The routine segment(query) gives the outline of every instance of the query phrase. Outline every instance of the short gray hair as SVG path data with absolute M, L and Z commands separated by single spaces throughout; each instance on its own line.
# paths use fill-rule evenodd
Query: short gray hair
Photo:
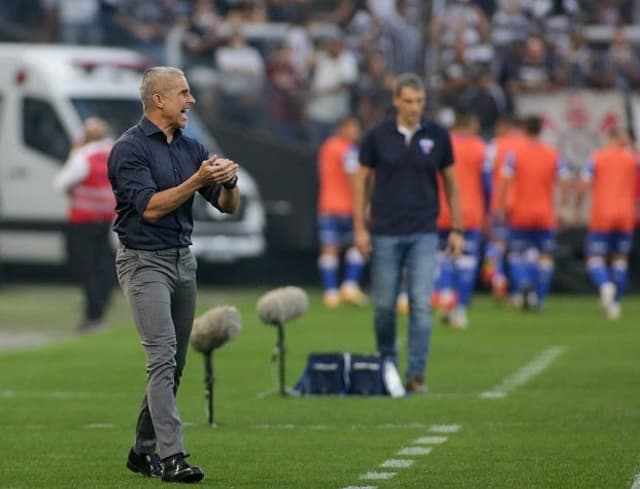
M 416 73 L 407 73 L 402 73 L 397 76 L 394 84 L 393 93 L 394 96 L 399 96 L 401 92 L 404 87 L 408 87 L 416 91 L 425 92 L 425 86 L 423 81 Z
M 177 68 L 168 66 L 155 66 L 144 71 L 140 87 L 140 96 L 144 111 L 151 107 L 152 98 L 155 93 L 163 92 L 165 88 L 167 76 L 185 76 L 183 71 Z

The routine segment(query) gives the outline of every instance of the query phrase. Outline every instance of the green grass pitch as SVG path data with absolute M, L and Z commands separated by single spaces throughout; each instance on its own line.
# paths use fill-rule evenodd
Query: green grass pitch
M 595 296 L 553 296 L 542 313 L 526 313 L 498 307 L 486 296 L 477 297 L 470 312 L 470 330 L 456 331 L 443 327 L 435 320 L 427 378 L 431 393 L 404 399 L 376 398 L 282 398 L 276 395 L 259 398 L 259 394 L 274 389 L 276 372 L 270 361 L 277 331 L 260 323 L 255 311 L 257 298 L 267 290 L 201 289 L 197 313 L 220 304 L 236 304 L 243 316 L 243 328 L 237 339 L 215 354 L 217 429 L 205 425 L 203 359 L 191 350 L 178 399 L 190 462 L 203 466 L 206 476 L 200 487 L 235 489 L 341 489 L 349 487 L 375 487 L 379 489 L 588 489 L 630 489 L 640 469 L 640 300 L 630 295 L 623 304 L 623 319 L 608 323 L 602 316 Z M 65 340 L 26 351 L 0 351 L 0 488 L 147 488 L 164 484 L 129 472 L 123 465 L 132 440 L 136 412 L 145 383 L 143 354 L 122 297 L 118 293 L 110 315 L 110 328 L 93 334 L 72 336 L 74 314 L 80 307 L 79 293 L 72 288 L 11 287 L 0 290 L 0 333 L 33 331 L 68 334 Z M 343 307 L 331 312 L 322 308 L 320 292 L 312 289 L 309 312 L 287 326 L 287 382 L 295 383 L 310 351 L 373 351 L 372 310 Z M 512 384 L 504 399 L 483 399 L 480 394 L 503 383 L 550 348 L 560 347 L 563 351 L 538 374 Z M 433 448 L 428 455 L 397 455 L 401 449 L 416 446 Z M 425 436 L 446 436 L 445 443 L 418 446 L 414 441 Z M 380 468 L 390 458 L 414 461 L 408 468 Z M 362 480 L 362 474 L 395 472 L 390 480 Z M 433 425 L 460 425 L 458 432 L 439 433 L 432 430 Z M 401 319 L 400 340 L 406 345 L 406 320 Z

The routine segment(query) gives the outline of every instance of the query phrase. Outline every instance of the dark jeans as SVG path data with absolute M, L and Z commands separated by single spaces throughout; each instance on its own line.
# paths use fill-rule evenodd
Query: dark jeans
M 114 260 L 115 255 L 111 242 L 111 222 L 99 222 L 101 223 L 69 224 L 67 232 L 67 246 L 68 258 L 74 280 L 81 285 L 84 295 L 85 303 L 84 320 L 102 320 L 116 280 Z

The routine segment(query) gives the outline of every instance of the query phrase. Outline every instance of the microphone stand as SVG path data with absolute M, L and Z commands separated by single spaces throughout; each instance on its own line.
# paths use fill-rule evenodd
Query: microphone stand
M 213 351 L 210 351 L 204 354 L 205 364 L 205 390 L 206 410 L 208 425 L 216 428 L 214 408 L 214 386 L 215 380 L 213 368 Z

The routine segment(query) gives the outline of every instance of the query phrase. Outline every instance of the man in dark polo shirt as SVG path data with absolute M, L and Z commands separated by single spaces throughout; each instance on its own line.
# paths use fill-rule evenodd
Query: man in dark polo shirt
M 146 357 L 147 386 L 138 417 L 134 446 L 130 450 L 126 465 L 131 470 L 150 477 L 160 477 L 167 482 L 198 482 L 205 476 L 199 467 L 191 466 L 185 461 L 182 424 L 176 406 L 175 396 L 185 362 L 189 338 L 194 317 L 196 297 L 196 261 L 189 248 L 193 226 L 192 205 L 196 191 L 222 212 L 232 213 L 238 208 L 239 194 L 236 184 L 238 165 L 227 159 L 209 156 L 201 143 L 181 133 L 187 123 L 188 113 L 195 101 L 183 72 L 172 67 L 155 67 L 145 71 L 140 90 L 144 113 L 140 122 L 125 132 L 115 144 L 108 160 L 108 172 L 115 196 L 117 217 L 114 226 L 120 242 L 116 257 L 118 279 L 128 300 Z
M 439 211 L 438 200 L 438 173 L 442 177 L 448 204 L 452 211 L 452 229 L 448 239 L 447 250 L 455 256 L 462 252 L 463 234 L 459 197 L 452 166 L 454 159 L 449 133 L 436 123 L 422 121 L 425 102 L 425 89 L 421 79 L 416 74 L 406 73 L 397 77 L 393 93 L 393 104 L 396 110 L 395 120 L 387 120 L 372 128 L 363 139 L 360 149 L 360 167 L 356 176 L 354 218 L 355 244 L 363 255 L 371 258 L 371 276 L 374 307 L 374 323 L 378 350 L 382 357 L 396 363 L 396 303 L 402 269 L 406 271 L 410 309 L 408 339 L 408 367 L 406 375 L 406 388 L 408 392 L 419 393 L 427 390 L 424 380 L 431 333 L 430 298 L 433 286 L 437 245 L 436 220 Z

